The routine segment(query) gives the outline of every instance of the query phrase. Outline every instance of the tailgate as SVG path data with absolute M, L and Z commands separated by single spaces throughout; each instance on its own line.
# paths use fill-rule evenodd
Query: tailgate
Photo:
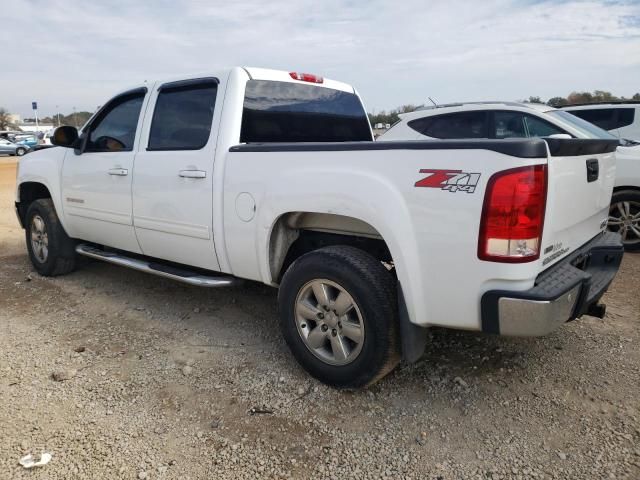
M 547 206 L 542 245 L 541 258 L 543 268 L 552 265 L 587 242 L 606 228 L 609 207 L 615 180 L 615 152 L 618 145 L 618 140 L 582 139 L 545 139 L 549 149 Z

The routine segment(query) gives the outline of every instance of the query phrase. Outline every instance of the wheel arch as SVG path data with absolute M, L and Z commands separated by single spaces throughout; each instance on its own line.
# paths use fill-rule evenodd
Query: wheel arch
M 617 186 L 613 188 L 613 193 L 617 193 L 623 191 L 634 191 L 632 192 L 640 193 L 640 186 Z
M 421 294 L 424 278 L 419 266 L 418 256 L 420 253 L 411 230 L 411 223 L 407 217 L 408 213 L 401 208 L 395 209 L 395 216 L 387 222 L 379 220 L 388 218 L 384 215 L 366 215 L 366 210 L 357 209 L 354 201 L 349 211 L 343 212 L 336 209 L 322 212 L 312 210 L 286 211 L 274 217 L 265 242 L 264 253 L 267 257 L 261 267 L 263 278 L 268 283 L 277 285 L 285 268 L 297 258 L 310 250 L 303 247 L 300 252 L 292 249 L 301 237 L 304 247 L 309 245 L 306 237 L 310 236 L 312 241 L 318 241 L 316 248 L 332 245 L 351 245 L 362 249 L 382 261 L 391 263 L 401 289 L 402 300 L 406 305 L 406 317 L 413 323 L 419 323 L 426 327 L 425 321 L 428 317 Z
M 303 255 L 327 246 L 353 246 L 368 253 L 385 264 L 388 268 L 393 267 L 397 278 L 397 261 L 392 253 L 391 248 L 381 233 L 371 224 L 357 218 L 344 215 L 298 211 L 281 214 L 275 221 L 269 239 L 269 268 L 273 282 L 279 284 L 284 274 L 292 263 Z M 400 351 L 404 359 L 412 364 L 423 355 L 427 338 L 427 329 L 413 324 L 411 320 L 407 295 L 400 281 L 397 285 L 398 319 L 399 323 Z
M 330 245 L 348 245 L 357 246 L 382 261 L 393 263 L 393 258 L 388 245 L 377 229 L 367 222 L 354 217 L 337 214 L 299 211 L 282 213 L 274 222 L 270 234 L 268 243 L 269 255 L 269 269 L 272 281 L 278 283 L 289 265 L 298 258 L 308 252 Z
M 23 229 L 25 224 L 27 211 L 30 204 L 35 200 L 49 198 L 53 200 L 50 190 L 47 185 L 39 181 L 26 181 L 19 184 L 17 188 L 16 201 L 16 207 L 20 223 Z

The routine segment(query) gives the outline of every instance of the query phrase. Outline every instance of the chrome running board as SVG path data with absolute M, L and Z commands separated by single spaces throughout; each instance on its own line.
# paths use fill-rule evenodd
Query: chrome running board
M 76 252 L 81 255 L 144 272 L 196 286 L 215 288 L 220 287 L 226 287 L 239 285 L 242 281 L 235 277 L 222 275 L 218 276 L 208 276 L 192 271 L 163 264 L 158 262 L 127 257 L 119 253 L 106 251 L 87 244 L 79 244 L 76 248 Z

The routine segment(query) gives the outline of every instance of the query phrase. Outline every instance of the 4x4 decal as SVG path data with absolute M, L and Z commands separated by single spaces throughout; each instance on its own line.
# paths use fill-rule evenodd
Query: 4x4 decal
M 416 182 L 415 187 L 437 188 L 454 192 L 461 191 L 469 193 L 475 192 L 481 173 L 470 173 L 459 170 L 423 169 L 418 172 L 423 174 L 428 173 L 430 175 Z

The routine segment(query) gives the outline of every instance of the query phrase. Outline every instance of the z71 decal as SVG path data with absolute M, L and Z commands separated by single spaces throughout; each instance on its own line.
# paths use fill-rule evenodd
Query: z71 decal
M 480 173 L 468 173 L 457 170 L 421 169 L 419 172 L 423 174 L 431 174 L 415 183 L 415 187 L 440 188 L 438 189 L 447 190 L 453 193 L 459 191 L 470 193 L 474 193 L 480 177 Z

